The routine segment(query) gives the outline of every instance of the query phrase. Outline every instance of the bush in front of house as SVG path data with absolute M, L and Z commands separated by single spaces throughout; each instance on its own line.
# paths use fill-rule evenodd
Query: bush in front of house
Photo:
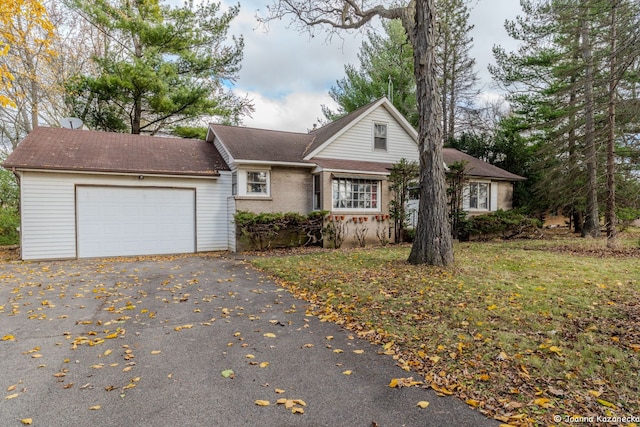
M 15 245 L 19 244 L 19 233 L 18 228 L 20 225 L 20 216 L 17 210 L 10 208 L 0 208 L 0 246 L 11 245 Z
M 264 250 L 277 247 L 294 247 L 320 244 L 322 240 L 322 233 L 323 221 L 327 211 L 317 211 L 304 215 L 295 212 L 279 213 L 255 213 L 247 211 L 239 211 L 234 216 L 236 231 L 240 238 L 240 250 Z
M 19 207 L 20 193 L 18 184 L 15 175 L 10 171 L 0 167 L 0 246 L 11 245 L 15 245 L 19 244 L 19 233 L 18 228 L 20 225 L 20 218 Z M 4 160 L 5 155 L 0 155 L 0 160 Z
M 491 213 L 467 217 L 459 222 L 458 236 L 463 241 L 480 239 L 499 238 L 507 239 L 527 235 L 533 234 L 542 227 L 542 222 L 538 219 L 527 216 L 515 210 L 505 211 L 499 210 Z

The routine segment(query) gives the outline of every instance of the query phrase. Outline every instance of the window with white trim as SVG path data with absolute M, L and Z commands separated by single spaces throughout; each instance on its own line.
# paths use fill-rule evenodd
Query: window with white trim
M 268 195 L 268 171 L 247 171 L 246 174 L 247 179 L 246 192 L 247 195 Z
M 373 143 L 374 150 L 387 150 L 387 125 L 385 124 L 374 123 L 374 145 Z
M 348 178 L 332 178 L 332 208 L 335 210 L 368 210 L 375 211 L 379 210 L 380 181 L 376 180 Z
M 484 182 L 470 182 L 465 186 L 464 203 L 464 209 L 486 210 L 490 210 L 489 196 L 490 198 L 490 183 Z

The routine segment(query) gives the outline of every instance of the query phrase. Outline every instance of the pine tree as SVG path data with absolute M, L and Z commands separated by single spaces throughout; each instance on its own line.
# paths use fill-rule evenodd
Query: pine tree
M 158 0 L 73 0 L 76 9 L 89 21 L 107 35 L 104 54 L 94 59 L 99 71 L 98 75 L 79 75 L 68 86 L 68 101 L 74 112 L 94 129 L 130 132 L 136 134 L 144 132 L 153 134 L 160 130 L 197 117 L 206 116 L 237 123 L 250 108 L 247 100 L 238 98 L 224 86 L 236 79 L 242 57 L 243 39 L 233 37 L 228 45 L 227 34 L 230 22 L 239 13 L 239 5 L 220 14 L 220 5 L 205 1 L 195 6 L 192 0 L 187 1 L 182 7 L 171 7 L 160 5 Z
M 495 78 L 504 84 L 509 91 L 509 100 L 531 143 L 537 145 L 541 178 L 539 190 L 541 205 L 564 208 L 574 214 L 577 226 L 583 224 L 582 235 L 594 237 L 599 236 L 600 198 L 603 193 L 606 197 L 612 187 L 606 188 L 601 178 L 605 171 L 603 155 L 607 140 L 611 141 L 624 136 L 623 125 L 612 120 L 611 101 L 625 96 L 616 87 L 625 80 L 622 64 L 637 60 L 637 29 L 628 24 L 638 19 L 638 6 L 631 1 L 621 0 L 615 5 L 618 12 L 624 9 L 624 19 L 612 20 L 612 2 L 600 0 L 546 0 L 537 2 L 522 0 L 521 4 L 526 15 L 507 25 L 508 33 L 523 44 L 516 53 L 507 53 L 498 47 L 494 48 L 497 64 L 491 70 Z M 611 50 L 613 34 L 628 48 Z

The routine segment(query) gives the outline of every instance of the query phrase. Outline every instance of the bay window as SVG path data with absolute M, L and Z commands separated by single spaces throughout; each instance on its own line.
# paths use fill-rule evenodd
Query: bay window
M 334 177 L 332 180 L 332 208 L 335 210 L 365 210 L 378 211 L 380 208 L 380 201 L 379 197 L 380 191 L 380 181 L 376 180 L 351 178 L 340 178 Z

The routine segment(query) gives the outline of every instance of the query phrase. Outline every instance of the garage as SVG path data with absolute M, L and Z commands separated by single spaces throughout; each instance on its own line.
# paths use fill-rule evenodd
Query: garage
M 94 257 L 186 253 L 195 252 L 196 233 L 195 220 L 195 189 L 110 187 L 76 186 L 77 223 L 77 249 L 79 258 Z

